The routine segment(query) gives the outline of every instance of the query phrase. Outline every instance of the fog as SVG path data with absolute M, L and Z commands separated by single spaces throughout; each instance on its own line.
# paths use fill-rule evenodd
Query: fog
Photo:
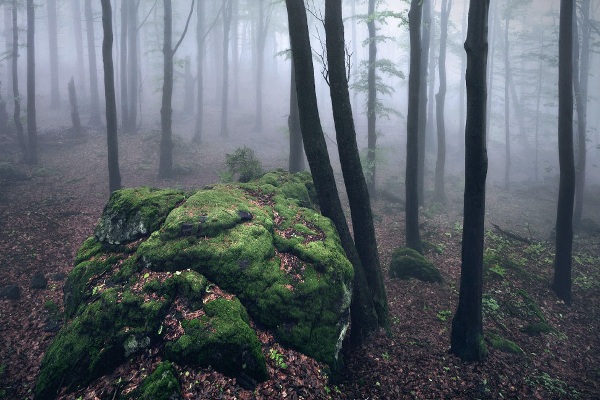
M 510 179 L 513 183 L 536 181 L 556 181 L 558 176 L 557 139 L 557 98 L 558 0 L 516 1 L 492 1 L 489 25 L 490 49 L 488 66 L 489 124 L 488 130 L 489 184 L 504 184 L 506 157 L 506 121 L 510 132 Z M 267 150 L 261 143 L 277 140 L 286 141 L 290 74 L 289 45 L 285 4 L 281 2 L 265 2 L 264 23 L 265 28 L 263 100 L 263 128 L 253 129 L 256 120 L 258 1 L 239 0 L 232 22 L 229 64 L 229 100 L 230 138 L 239 145 L 248 145 L 262 154 Z M 74 1 L 58 1 L 58 86 L 60 90 L 60 107 L 51 109 L 51 76 L 49 44 L 48 10 L 45 3 L 36 8 L 36 61 L 38 124 L 40 134 L 69 124 L 68 80 L 75 78 L 82 122 L 89 120 L 90 88 L 84 1 L 80 5 L 80 16 L 74 16 Z M 385 172 L 379 175 L 377 185 L 386 185 L 386 178 L 403 176 L 406 133 L 407 87 L 409 54 L 408 27 L 401 17 L 406 18 L 408 3 L 383 1 L 377 5 L 378 11 L 391 11 L 395 13 L 378 21 L 377 59 L 390 61 L 404 76 L 391 76 L 381 71 L 376 72 L 387 93 L 378 93 L 379 100 L 389 111 L 377 118 L 379 168 Z M 139 95 L 137 133 L 159 129 L 163 70 L 162 43 L 163 11 L 162 2 L 140 1 L 137 15 L 138 23 Z M 447 174 L 462 175 L 465 108 L 460 109 L 464 86 L 463 70 L 466 1 L 457 0 L 452 3 L 448 36 L 447 73 L 448 87 L 445 118 L 448 153 Z M 221 1 L 205 1 L 204 6 L 204 119 L 202 129 L 203 141 L 219 140 L 223 73 L 223 14 Z M 174 132 L 185 141 L 191 140 L 195 127 L 197 79 L 197 16 L 194 10 L 188 31 L 175 55 Z M 330 147 L 335 151 L 335 133 L 332 120 L 328 87 L 323 75 L 324 44 L 323 1 L 308 1 L 317 90 L 321 116 Z M 362 1 L 344 1 L 345 34 L 350 63 L 350 83 L 356 85 L 365 69 L 368 33 L 364 19 L 368 5 Z M 600 175 L 596 171 L 600 155 L 599 102 L 600 76 L 589 74 L 587 134 L 587 185 L 600 184 Z M 113 1 L 114 59 L 118 114 L 121 110 L 121 1 Z M 364 92 L 351 88 L 351 95 L 359 145 L 362 150 L 367 144 L 366 96 Z M 101 114 L 104 119 L 101 12 L 99 3 L 93 2 L 93 9 Z M 20 97 L 26 98 L 26 20 L 24 7 L 18 11 L 20 51 L 18 66 Z M 12 116 L 11 50 L 6 49 L 0 70 L 2 98 L 7 102 L 7 113 Z M 435 167 L 436 145 L 434 114 L 430 113 L 426 136 L 426 169 L 428 181 Z M 505 118 L 504 28 L 507 14 L 510 18 L 508 58 L 511 72 L 509 118 Z M 178 1 L 173 4 L 174 42 L 181 36 L 192 1 Z M 433 9 L 430 61 L 436 64 L 439 39 L 440 1 Z M 600 67 L 598 26 L 595 21 L 591 33 L 590 72 Z M 11 5 L 4 5 L 3 45 L 12 42 Z M 435 76 L 429 76 L 430 93 L 437 93 L 438 78 L 435 65 Z M 599 18 L 599 4 L 593 1 L 591 20 Z M 81 34 L 83 55 L 77 55 L 77 36 Z M 5 144 L 15 143 L 11 132 L 4 137 Z M 79 34 L 73 26 L 78 17 L 83 30 Z

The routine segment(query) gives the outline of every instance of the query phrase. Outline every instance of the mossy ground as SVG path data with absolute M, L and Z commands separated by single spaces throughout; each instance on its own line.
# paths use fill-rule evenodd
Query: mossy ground
M 391 278 L 407 279 L 414 278 L 427 282 L 443 282 L 443 280 L 438 269 L 429 261 L 415 250 L 408 248 L 399 248 L 393 253 L 389 268 L 389 274 Z
M 85 241 L 76 257 L 76 264 L 65 285 L 65 312 L 67 324 L 58 334 L 44 357 L 37 387 L 37 399 L 50 398 L 61 386 L 71 391 L 110 371 L 129 358 L 149 348 L 160 349 L 166 359 L 182 365 L 210 366 L 231 376 L 244 375 L 258 381 L 268 379 L 263 353 L 249 317 L 274 331 L 280 341 L 335 368 L 338 361 L 339 343 L 348 323 L 353 271 L 343 252 L 333 224 L 315 211 L 312 182 L 307 174 L 292 175 L 280 172 L 267 174 L 255 184 L 217 185 L 209 189 L 186 194 L 168 190 L 157 191 L 149 188 L 127 189 L 112 196 L 95 236 Z M 147 399 L 154 388 L 173 387 L 166 367 L 163 376 L 142 390 Z M 129 231 L 125 236 L 117 227 Z

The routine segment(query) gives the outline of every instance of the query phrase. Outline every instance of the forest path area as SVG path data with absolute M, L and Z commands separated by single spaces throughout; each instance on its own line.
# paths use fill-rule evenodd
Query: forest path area
M 553 247 L 551 233 L 556 211 L 557 182 L 515 184 L 510 192 L 490 184 L 488 191 L 488 212 L 486 226 L 486 268 L 484 294 L 484 326 L 490 354 L 484 363 L 463 363 L 449 353 L 452 315 L 457 305 L 460 273 L 462 177 L 447 178 L 450 206 L 428 205 L 421 211 L 421 235 L 427 243 L 426 257 L 439 268 L 446 282 L 438 284 L 388 279 L 387 269 L 393 250 L 404 245 L 404 210 L 401 204 L 381 199 L 374 203 L 375 223 L 390 308 L 391 332 L 372 338 L 363 348 L 345 351 L 346 372 L 338 384 L 326 383 L 317 363 L 306 361 L 300 366 L 297 355 L 282 348 L 282 357 L 288 368 L 271 368 L 272 379 L 259 385 L 254 392 L 241 389 L 233 380 L 212 371 L 203 371 L 197 388 L 184 394 L 215 398 L 302 398 L 531 399 L 600 398 L 600 228 L 600 187 L 588 189 L 585 229 L 575 237 L 573 275 L 574 303 L 569 307 L 558 300 L 548 287 L 552 277 Z M 92 234 L 108 198 L 105 136 L 102 131 L 91 131 L 82 139 L 71 138 L 67 129 L 58 129 L 40 135 L 40 164 L 33 168 L 13 162 L 22 174 L 0 180 L 0 291 L 11 284 L 20 286 L 20 299 L 0 299 L 0 399 L 32 399 L 39 367 L 45 351 L 58 328 L 52 303 L 62 308 L 62 286 L 73 265 L 74 255 L 83 241 Z M 121 136 L 119 142 L 123 187 L 146 185 L 161 187 L 198 188 L 218 181 L 218 171 L 225 170 L 225 153 L 231 153 L 242 144 L 236 140 L 217 140 L 205 145 L 190 145 L 179 140 L 175 145 L 176 179 L 157 180 L 158 132 Z M 252 141 L 265 169 L 287 166 L 285 144 L 280 137 L 281 151 L 272 151 L 274 140 Z M 99 379 L 83 391 L 62 398 L 112 398 L 117 386 L 108 379 Z M 491 339 L 494 334 L 513 341 L 521 351 L 511 355 L 491 347 Z M 19 158 L 14 147 L 4 146 L 0 150 L 0 160 L 4 165 Z M 528 324 L 543 322 L 551 329 L 546 332 L 525 333 Z M 41 289 L 32 288 L 32 277 L 39 272 L 50 281 Z M 508 238 L 507 231 L 530 242 Z

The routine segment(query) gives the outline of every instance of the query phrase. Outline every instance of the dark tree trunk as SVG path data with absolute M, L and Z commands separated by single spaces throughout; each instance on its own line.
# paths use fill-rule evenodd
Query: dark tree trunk
M 129 116 L 129 102 L 127 66 L 128 66 L 128 54 L 131 52 L 127 45 L 128 41 L 127 42 L 129 28 L 128 24 L 129 20 L 129 7 L 132 0 L 121 0 L 121 14 L 120 59 L 120 67 L 121 109 L 121 127 L 124 132 L 128 132 Z
M 325 0 L 325 23 L 327 58 L 331 98 L 340 162 L 350 206 L 355 246 L 358 252 L 368 283 L 380 326 L 389 328 L 388 317 L 388 304 L 380 266 L 368 188 L 362 169 L 359 152 L 356 140 L 356 134 L 352 112 L 346 72 L 346 62 L 344 40 L 344 31 L 341 0 Z
M 104 71 L 104 79 L 106 106 L 107 134 L 108 163 L 109 179 L 109 187 L 110 193 L 121 189 L 121 178 L 119 170 L 117 127 L 117 113 L 112 50 L 113 44 L 112 12 L 110 0 L 101 0 L 102 10 L 102 20 L 104 35 L 102 48 Z
M 128 18 L 129 16 L 128 29 L 129 66 L 128 70 L 129 74 L 128 80 L 129 84 L 129 99 L 128 112 L 129 116 L 127 126 L 127 133 L 135 133 L 137 129 L 138 97 L 139 83 L 138 43 L 139 38 L 138 13 L 139 1 L 135 1 L 129 0 L 129 9 Z
M 352 37 L 352 69 L 353 73 L 358 70 L 359 63 L 358 60 L 357 30 L 357 25 L 356 4 L 357 0 L 351 0 L 351 15 Z M 352 99 L 353 103 L 352 105 L 354 110 L 358 110 L 357 99 L 358 90 L 353 90 L 353 94 Z
M 424 186 L 425 164 L 426 134 L 428 125 L 433 121 L 427 121 L 427 108 L 428 100 L 427 96 L 428 82 L 429 52 L 430 47 L 431 27 L 432 20 L 431 15 L 431 0 L 421 0 L 421 14 L 422 23 L 420 28 L 422 33 L 419 41 L 421 49 L 419 54 L 420 60 L 419 85 L 418 126 L 418 165 L 417 169 L 418 205 L 424 205 Z
M 364 337 L 378 328 L 378 322 L 368 284 L 342 209 L 334 176 L 330 161 L 318 111 L 315 87 L 314 71 L 306 13 L 303 0 L 286 0 L 291 45 L 296 76 L 296 86 L 300 119 L 304 146 L 314 181 L 321 211 L 323 215 L 331 219 L 336 227 L 341 239 L 342 246 L 354 268 L 353 304 L 351 308 L 352 330 L 352 339 L 354 343 L 360 343 Z
M 90 94 L 91 98 L 90 111 L 90 118 L 88 124 L 92 126 L 99 126 L 102 124 L 99 105 L 99 93 L 97 71 L 96 50 L 95 45 L 94 22 L 92 7 L 92 0 L 85 0 L 85 13 L 87 36 L 87 41 L 89 65 L 90 85 Z
M 73 76 L 68 84 L 68 90 L 69 98 L 71 109 L 71 116 L 73 127 L 74 134 L 78 137 L 82 136 L 83 132 L 81 125 L 79 113 L 77 100 L 76 89 L 75 84 Z
M 196 34 L 197 46 L 197 98 L 196 123 L 193 140 L 196 144 L 201 142 L 202 133 L 204 98 L 204 53 L 205 49 L 204 16 L 204 1 L 199 1 L 197 7 L 197 30 Z
M 579 226 L 582 218 L 585 187 L 586 164 L 587 152 L 586 150 L 587 140 L 586 132 L 587 128 L 587 110 L 589 71 L 590 48 L 590 0 L 582 0 L 581 6 L 582 22 L 581 30 L 582 32 L 582 40 L 580 56 L 580 65 L 574 65 L 574 74 L 575 94 L 577 109 L 578 151 L 576 175 L 575 198 L 573 225 L 576 230 Z M 574 40 L 578 49 L 578 36 L 574 36 Z
M 28 162 L 31 164 L 37 164 L 38 160 L 37 141 L 36 108 L 36 80 L 35 49 L 35 10 L 33 0 L 27 0 L 27 119 L 28 141 Z
M 459 99 L 459 121 L 458 134 L 460 150 L 460 155 L 464 156 L 464 139 L 462 134 L 465 128 L 465 86 L 466 54 L 463 52 L 461 52 L 461 62 L 460 71 L 461 71 Z M 467 8 L 468 2 L 465 0 L 463 0 L 463 15 L 461 29 L 461 39 L 464 40 L 466 31 L 468 9 Z
M 4 27 L 5 47 L 5 51 L 8 57 L 11 57 L 13 50 L 13 46 L 12 39 L 13 35 L 12 22 L 12 10 L 13 4 L 10 2 L 4 2 Z M 13 79 L 12 62 L 7 62 L 7 71 L 6 82 L 4 86 L 7 92 L 7 97 L 11 97 L 13 88 L 12 79 Z
M 441 11 L 440 41 L 439 58 L 438 67 L 439 65 L 439 90 L 436 97 L 437 140 L 438 138 L 436 167 L 435 180 L 435 193 L 434 200 L 445 205 L 447 201 L 444 188 L 446 151 L 445 116 L 446 78 L 446 48 L 448 32 L 448 22 L 453 0 L 442 0 Z
M 164 33 L 163 56 L 164 58 L 163 69 L 164 67 L 161 115 L 161 134 L 160 151 L 159 170 L 158 177 L 164 179 L 172 178 L 172 149 L 173 145 L 172 140 L 172 103 L 173 81 L 173 63 L 172 36 L 172 7 L 171 0 L 164 0 Z
M 81 22 L 81 15 L 80 0 L 71 0 L 72 7 L 73 25 L 74 29 L 76 56 L 77 54 L 78 80 L 77 85 L 80 90 L 80 94 L 86 94 L 85 75 L 84 57 L 83 48 L 83 32 Z
M 368 15 L 373 17 L 368 19 L 367 25 L 369 36 L 369 44 L 368 48 L 369 52 L 368 77 L 367 119 L 368 125 L 368 136 L 367 169 L 367 180 L 369 193 L 374 197 L 376 196 L 376 141 L 377 137 L 376 126 L 376 121 L 377 117 L 376 110 L 377 97 L 376 78 L 376 59 L 377 55 L 376 36 L 377 35 L 374 16 L 375 10 L 375 0 L 369 0 L 368 7 Z M 342 42 L 342 49 L 344 47 Z
M 488 354 L 483 335 L 482 318 L 482 277 L 485 207 L 485 187 L 488 163 L 486 145 L 486 79 L 489 0 L 471 0 L 468 21 L 468 32 L 464 47 L 467 54 L 466 86 L 467 92 L 467 118 L 465 132 L 465 172 L 464 215 L 462 245 L 462 261 L 458 307 L 452 321 L 451 342 L 450 352 L 458 356 L 464 361 L 482 361 Z
M 265 9 L 264 0 L 258 0 L 259 13 L 258 20 L 258 24 L 256 34 L 256 103 L 255 101 L 256 109 L 256 118 L 254 130 L 257 131 L 261 131 L 263 126 L 263 88 L 264 56 L 266 39 L 268 28 L 268 24 L 265 18 Z
M 221 111 L 221 131 L 220 135 L 225 138 L 228 137 L 228 110 L 229 88 L 229 51 L 230 31 L 232 15 L 232 0 L 226 0 L 227 2 L 223 9 L 223 71 L 222 69 L 223 76 L 223 80 L 221 100 L 222 100 Z
M 17 16 L 18 0 L 13 0 L 12 5 L 12 64 L 12 79 L 13 87 L 14 109 L 13 118 L 17 132 L 18 141 L 22 152 L 25 159 L 28 160 L 28 149 L 24 134 L 24 129 L 22 124 L 20 110 L 21 112 L 20 98 L 18 84 L 18 59 L 19 53 Z
M 304 154 L 302 143 L 302 133 L 300 125 L 297 94 L 296 89 L 295 72 L 293 60 L 292 59 L 291 72 L 290 99 L 290 113 L 288 119 L 288 125 L 290 136 L 289 172 L 294 173 L 306 170 L 305 169 Z
M 57 11 L 56 0 L 47 0 L 48 22 L 49 55 L 50 67 L 51 101 L 50 106 L 53 110 L 60 107 L 59 75 L 58 58 L 58 52 Z
M 573 66 L 572 62 L 573 50 L 573 18 L 574 0 L 561 0 L 560 9 L 559 58 L 559 82 L 558 86 L 559 94 L 558 133 L 560 174 L 556 229 L 556 249 L 554 265 L 554 278 L 552 287 L 558 297 L 567 304 L 571 304 L 571 275 L 573 231 L 573 213 L 575 186 L 575 169 L 573 147 Z
M 407 121 L 407 139 L 406 182 L 406 246 L 421 253 L 422 247 L 419 229 L 419 201 L 418 180 L 419 158 L 419 96 L 421 65 L 421 53 L 420 32 L 422 9 L 421 0 L 411 0 L 409 15 L 410 49 L 409 91 Z

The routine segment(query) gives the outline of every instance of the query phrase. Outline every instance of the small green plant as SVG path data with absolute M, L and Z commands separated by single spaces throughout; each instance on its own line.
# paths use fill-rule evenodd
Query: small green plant
M 282 360 L 284 359 L 283 354 L 279 353 L 276 349 L 270 349 L 269 351 L 269 355 L 270 359 L 274 360 L 276 366 L 281 369 L 287 369 L 287 364 Z
M 449 310 L 442 310 L 437 313 L 437 317 L 439 320 L 444 322 L 445 321 L 452 315 L 452 312 Z
M 387 361 L 389 361 L 390 357 L 388 353 L 386 352 L 385 351 L 382 355 L 382 358 Z
M 232 178 L 237 175 L 238 176 L 237 180 L 240 182 L 245 183 L 258 178 L 265 174 L 259 161 L 256 157 L 253 150 L 245 146 L 235 150 L 234 154 L 226 154 L 226 164 L 230 173 Z

